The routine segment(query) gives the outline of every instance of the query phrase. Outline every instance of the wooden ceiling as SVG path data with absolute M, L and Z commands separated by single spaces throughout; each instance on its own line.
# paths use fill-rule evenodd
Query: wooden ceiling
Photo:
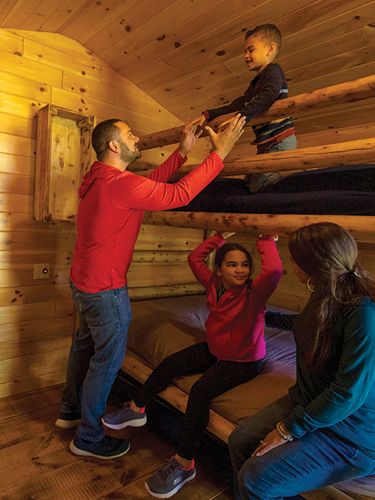
M 375 0 L 102 0 L 3 0 L 0 12 L 0 28 L 59 33 L 80 43 L 115 69 L 183 121 L 188 117 L 195 118 L 205 109 L 225 104 L 243 93 L 254 74 L 247 71 L 243 55 L 245 31 L 259 24 L 272 23 L 277 24 L 283 35 L 283 44 L 277 60 L 283 68 L 289 82 L 290 96 L 299 94 L 375 74 Z M 350 112 L 350 125 L 374 121 L 375 97 L 373 101 L 346 107 Z M 309 131 L 319 130 L 319 119 L 305 124 Z M 341 117 L 339 109 L 332 119 L 332 127 Z

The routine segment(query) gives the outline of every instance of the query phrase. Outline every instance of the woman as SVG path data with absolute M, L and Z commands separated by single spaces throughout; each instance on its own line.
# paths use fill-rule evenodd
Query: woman
M 311 289 L 311 297 L 301 314 L 266 313 L 266 325 L 293 331 L 297 348 L 297 380 L 288 395 L 278 400 L 239 425 L 230 436 L 229 445 L 235 478 L 236 499 L 280 499 L 349 479 L 373 474 L 375 469 L 375 280 L 357 262 L 358 249 L 355 240 L 341 227 L 332 223 L 319 223 L 298 229 L 290 237 L 288 246 L 294 274 Z

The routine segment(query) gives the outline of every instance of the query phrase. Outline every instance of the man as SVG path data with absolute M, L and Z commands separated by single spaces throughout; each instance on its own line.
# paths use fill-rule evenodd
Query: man
M 217 134 L 207 127 L 214 150 L 204 162 L 175 184 L 168 184 L 167 180 L 181 167 L 201 132 L 196 133 L 197 124 L 191 125 L 187 123 L 178 149 L 146 179 L 126 170 L 129 164 L 141 156 L 138 146 L 138 139 L 126 123 L 118 119 L 106 120 L 95 127 L 92 136 L 92 144 L 98 159 L 84 177 L 79 190 L 80 202 L 77 219 L 77 238 L 70 276 L 73 300 L 79 316 L 80 323 L 71 347 L 68 363 L 66 384 L 63 391 L 60 416 L 56 423 L 57 427 L 70 428 L 78 425 L 76 436 L 70 444 L 71 451 L 78 455 L 109 459 L 124 455 L 131 445 L 125 440 L 106 436 L 100 419 L 105 412 L 107 397 L 124 358 L 128 328 L 131 318 L 131 312 L 127 288 L 127 274 L 145 210 L 166 210 L 186 205 L 208 184 L 214 179 L 223 167 L 223 161 L 243 132 L 245 120 L 238 115 L 226 130 Z

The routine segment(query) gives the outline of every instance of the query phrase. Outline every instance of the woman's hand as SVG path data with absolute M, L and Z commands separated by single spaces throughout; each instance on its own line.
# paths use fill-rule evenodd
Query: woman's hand
M 282 438 L 276 429 L 275 429 L 269 433 L 260 443 L 260 444 L 256 449 L 251 456 L 260 456 L 264 455 L 271 450 L 280 446 L 287 443 L 288 441 Z

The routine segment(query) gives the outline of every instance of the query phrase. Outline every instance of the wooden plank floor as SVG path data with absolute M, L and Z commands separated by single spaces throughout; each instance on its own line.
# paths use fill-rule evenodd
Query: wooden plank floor
M 104 460 L 77 457 L 69 451 L 69 443 L 75 434 L 75 429 L 66 430 L 55 428 L 54 423 L 58 415 L 62 386 L 56 386 L 36 392 L 0 399 L 0 500 L 93 500 L 106 499 L 110 500 L 125 499 L 129 500 L 152 499 L 144 487 L 145 480 L 166 463 L 166 459 L 174 453 L 174 448 L 171 442 L 150 423 L 139 429 L 129 428 L 112 434 L 129 440 L 131 444 L 130 451 L 122 457 L 112 460 Z M 234 496 L 226 478 L 197 462 L 197 478 L 183 488 L 172 498 L 178 500 L 231 500 Z

